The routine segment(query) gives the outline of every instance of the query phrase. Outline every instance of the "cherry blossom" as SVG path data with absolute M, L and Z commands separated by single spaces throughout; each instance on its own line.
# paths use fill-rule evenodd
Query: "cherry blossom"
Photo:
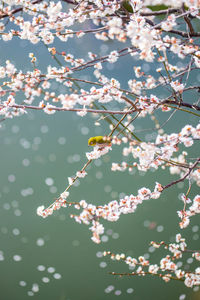
M 121 261 L 125 262 L 131 268 L 132 272 L 123 273 L 111 272 L 112 275 L 123 276 L 146 276 L 150 275 L 153 276 L 157 276 L 167 282 L 171 280 L 177 280 L 184 281 L 185 286 L 191 288 L 200 284 L 200 267 L 196 268 L 193 272 L 187 270 L 187 271 L 183 270 L 178 267 L 178 262 L 177 260 L 188 252 L 194 256 L 197 254 L 187 249 L 187 245 L 184 238 L 182 238 L 180 234 L 176 234 L 176 243 L 172 244 L 167 244 L 164 242 L 157 243 L 152 241 L 151 243 L 153 247 L 158 248 L 163 247 L 174 255 L 169 254 L 162 258 L 159 263 L 155 264 L 150 264 L 152 263 L 141 256 L 137 258 L 132 258 L 134 257 L 127 256 L 123 253 L 119 254 L 115 254 L 110 251 L 104 251 L 104 256 L 110 256 L 111 260 Z
M 109 126 L 105 135 L 110 138 L 111 144 L 97 145 L 82 155 L 86 161 L 73 175 L 66 174 L 67 186 L 54 201 L 49 200 L 47 207 L 40 205 L 37 209 L 37 215 L 45 218 L 64 207 L 67 213 L 72 205 L 77 213 L 70 216 L 78 223 L 87 225 L 91 233 L 92 241 L 99 244 L 108 222 L 117 222 L 123 215 L 136 213 L 138 205 L 145 205 L 145 201 L 157 201 L 167 189 L 184 182 L 180 197 L 182 207 L 177 211 L 179 226 L 181 230 L 189 226 L 192 217 L 200 213 L 200 195 L 191 195 L 195 186 L 200 187 L 200 158 L 197 150 L 200 137 L 199 110 L 199 85 L 195 78 L 200 66 L 199 32 L 196 24 L 200 17 L 200 0 L 130 0 L 127 7 L 123 1 L 113 0 L 76 1 L 70 0 L 57 1 L 27 0 L 3 0 L 0 4 L 0 38 L 2 42 L 21 40 L 34 47 L 40 43 L 46 46 L 46 53 L 53 62 L 41 70 L 37 55 L 32 50 L 27 56 L 30 66 L 26 69 L 21 69 L 11 60 L 1 61 L 0 70 L 0 111 L 1 121 L 20 117 L 29 111 L 40 111 L 50 117 L 54 114 L 58 115 L 60 111 L 76 113 L 81 119 L 89 114 L 96 115 L 94 126 L 101 126 L 108 121 Z M 143 172 L 166 170 L 170 175 L 170 182 L 154 182 L 153 189 L 142 186 L 137 190 L 113 200 L 108 199 L 106 204 L 93 205 L 86 200 L 74 201 L 69 193 L 78 179 L 82 183 L 88 172 L 87 167 L 98 159 L 102 159 L 106 155 L 111 158 L 110 172 L 129 171 L 130 177 L 134 169 Z M 155 242 L 150 243 L 155 248 L 163 248 L 169 252 L 158 263 L 150 263 L 143 255 L 136 258 L 106 251 L 104 255 L 110 255 L 111 259 L 118 261 L 122 260 L 131 268 L 135 268 L 133 273 L 111 273 L 115 275 L 143 276 L 150 275 L 160 277 L 166 282 L 173 280 L 183 281 L 186 286 L 191 288 L 200 284 L 200 271 L 199 266 L 192 271 L 180 269 L 176 261 L 183 258 L 185 252 L 192 253 L 192 257 L 199 261 L 200 257 L 198 250 L 193 251 L 187 248 L 186 240 L 178 232 L 173 243 Z M 104 46 L 96 53 L 88 47 L 87 53 L 82 52 L 79 58 L 74 50 L 68 50 L 69 39 L 78 39 L 82 41 L 86 37 L 92 41 L 97 40 Z M 117 65 L 117 73 L 124 69 L 123 56 L 130 62 L 131 71 L 127 71 L 127 77 L 123 82 L 115 72 L 111 72 L 113 67 Z M 184 125 L 177 124 L 176 128 L 168 130 L 167 125 L 177 112 L 182 114 Z M 139 120 L 151 122 L 152 127 L 140 129 L 138 125 Z M 116 148 L 122 153 L 121 157 L 117 162 L 113 161 L 113 154 Z M 146 131 L 152 133 L 150 137 L 142 134 Z M 164 10 L 158 7 L 165 5 Z M 90 76 L 84 75 L 87 70 Z M 54 90 L 54 84 L 59 87 Z

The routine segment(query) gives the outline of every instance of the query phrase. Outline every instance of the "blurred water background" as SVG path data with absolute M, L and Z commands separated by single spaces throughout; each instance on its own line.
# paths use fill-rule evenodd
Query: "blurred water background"
M 101 121 L 101 126 L 95 126 L 96 117 L 89 115 L 82 118 L 71 112 L 59 113 L 49 116 L 43 113 L 29 110 L 23 117 L 7 120 L 1 123 L 0 136 L 0 239 L 0 300 L 25 300 L 31 297 L 40 300 L 96 300 L 109 299 L 138 300 L 161 299 L 200 300 L 200 293 L 197 288 L 193 289 L 185 288 L 182 283 L 172 281 L 166 284 L 161 279 L 148 277 L 143 278 L 131 277 L 117 278 L 107 273 L 110 271 L 127 272 L 129 268 L 123 263 L 113 262 L 102 256 L 102 251 L 107 250 L 137 257 L 142 254 L 156 264 L 166 253 L 163 249 L 156 250 L 149 245 L 150 241 L 174 241 L 175 234 L 180 231 L 178 224 L 179 220 L 176 211 L 182 209 L 183 205 L 179 194 L 187 190 L 187 183 L 181 183 L 165 192 L 160 199 L 147 201 L 137 208 L 136 213 L 124 216 L 116 223 L 103 222 L 106 229 L 100 245 L 94 244 L 90 239 L 91 233 L 86 226 L 77 224 L 69 215 L 75 211 L 71 208 L 62 209 L 46 219 L 36 216 L 36 210 L 39 205 L 47 206 L 66 188 L 68 176 L 73 176 L 86 162 L 85 152 L 90 151 L 87 144 L 88 138 L 95 135 L 106 135 L 109 131 L 108 125 Z M 144 186 L 153 188 L 155 180 L 165 185 L 175 178 L 169 175 L 168 171 L 150 172 L 146 173 L 135 171 L 130 175 L 126 172 L 110 172 L 111 162 L 120 162 L 125 159 L 121 155 L 122 147 L 113 146 L 113 151 L 93 163 L 88 169 L 88 175 L 70 190 L 70 201 L 79 201 L 84 198 L 88 203 L 102 204 L 114 199 L 118 200 L 123 194 L 136 194 L 138 189 Z M 37 56 L 39 68 L 45 71 L 49 64 L 58 66 L 42 43 L 34 46 L 25 41 L 14 39 L 10 42 L 0 42 L 0 62 L 1 66 L 8 59 L 24 71 L 32 69 L 28 55 L 31 51 Z M 56 42 L 56 48 L 79 57 L 86 57 L 88 51 L 93 51 L 101 55 L 105 55 L 115 48 L 116 44 L 110 42 L 102 44 L 91 37 L 79 39 L 71 39 L 66 43 Z M 134 59 L 130 64 L 130 57 L 123 57 L 123 63 L 111 64 L 106 63 L 106 76 L 118 78 L 124 88 L 127 88 L 127 80 L 134 77 L 132 65 L 140 63 Z M 168 132 L 178 132 L 185 123 L 197 125 L 197 117 L 177 112 L 164 129 Z M 192 217 L 190 226 L 181 232 L 188 241 L 191 249 L 199 249 L 199 217 Z M 134 125 L 136 130 L 155 126 L 149 117 L 135 121 Z M 138 136 L 147 141 L 155 138 L 154 132 L 138 132 Z M 142 70 L 151 73 L 155 69 L 155 65 L 143 62 Z M 189 269 L 194 267 L 194 262 L 186 257 L 183 268 Z M 65 88 L 54 82 L 52 90 L 66 93 Z M 80 78 L 92 79 L 91 70 L 80 74 Z M 200 83 L 200 77 L 197 73 L 190 79 L 194 85 Z M 192 186 L 191 199 L 198 191 L 197 185 Z M 162 122 L 169 117 L 157 114 L 157 118 Z M 199 150 L 198 144 L 191 154 L 196 157 Z M 117 45 L 118 50 L 121 46 Z

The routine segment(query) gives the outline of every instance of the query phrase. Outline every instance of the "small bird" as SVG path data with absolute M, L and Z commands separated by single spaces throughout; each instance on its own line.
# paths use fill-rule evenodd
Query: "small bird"
M 89 138 L 88 143 L 89 146 L 98 146 L 100 147 L 111 146 L 111 142 L 112 138 L 107 136 L 97 136 Z

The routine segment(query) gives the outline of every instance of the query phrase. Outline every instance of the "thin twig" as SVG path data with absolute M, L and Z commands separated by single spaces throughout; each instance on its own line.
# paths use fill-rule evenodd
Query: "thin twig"
M 57 107 L 53 106 L 53 107 L 46 108 L 50 111 L 65 111 L 82 112 L 87 112 L 99 114 L 99 113 L 106 114 L 115 114 L 124 115 L 131 114 L 137 110 L 133 109 L 128 111 L 122 111 L 104 110 L 87 109 L 85 108 L 81 109 L 77 108 L 73 108 Z M 25 109 L 40 110 L 44 110 L 46 106 L 44 107 L 35 106 L 29 105 L 21 105 L 15 104 L 7 106 L 2 104 L 0 104 L 0 108 L 8 108 Z

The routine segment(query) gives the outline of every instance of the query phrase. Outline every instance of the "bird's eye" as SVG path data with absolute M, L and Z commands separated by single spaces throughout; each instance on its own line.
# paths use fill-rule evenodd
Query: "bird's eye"
M 94 145 L 95 143 L 93 140 L 89 142 L 89 145 Z

